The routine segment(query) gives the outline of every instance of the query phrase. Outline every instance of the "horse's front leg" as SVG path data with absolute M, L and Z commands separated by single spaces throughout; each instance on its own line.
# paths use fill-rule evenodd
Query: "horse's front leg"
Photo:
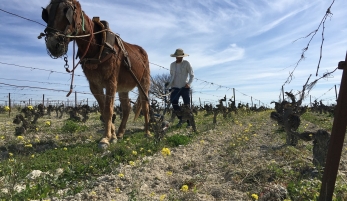
M 116 86 L 111 86 L 106 88 L 106 92 L 105 99 L 102 116 L 105 123 L 105 130 L 104 135 L 102 139 L 99 143 L 99 147 L 104 148 L 105 148 L 109 145 L 111 141 L 116 141 L 117 138 L 115 134 L 115 127 L 112 122 L 113 111 L 114 109 L 114 104 L 116 89 L 117 89 Z
M 118 129 L 117 136 L 118 140 L 119 139 L 123 138 L 123 136 L 125 132 L 127 121 L 130 113 L 131 107 L 129 99 L 128 92 L 119 92 L 119 97 L 121 105 L 122 111 L 122 120 L 120 125 Z

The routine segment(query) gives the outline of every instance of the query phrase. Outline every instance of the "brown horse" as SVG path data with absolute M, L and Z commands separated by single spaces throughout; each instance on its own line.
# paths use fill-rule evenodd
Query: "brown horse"
M 45 36 L 46 46 L 52 58 L 56 58 L 64 56 L 67 51 L 68 43 L 72 41 L 76 42 L 78 49 L 77 55 L 80 59 L 81 66 L 90 86 L 90 90 L 96 99 L 99 105 L 101 114 L 105 124 L 105 133 L 98 145 L 102 148 L 106 148 L 111 142 L 123 137 L 130 111 L 129 93 L 134 87 L 138 87 L 139 94 L 138 101 L 141 103 L 135 115 L 136 119 L 142 108 L 145 119 L 145 136 L 151 136 L 148 126 L 149 118 L 149 114 L 148 93 L 150 85 L 150 73 L 148 56 L 146 52 L 142 47 L 124 42 L 115 34 L 110 31 L 107 22 L 101 21 L 97 18 L 90 19 L 82 10 L 79 2 L 75 0 L 51 0 L 48 6 L 43 9 L 42 16 L 43 20 L 47 22 L 47 27 L 41 36 Z M 123 114 L 122 120 L 116 135 L 115 127 L 112 123 L 112 118 L 116 91 L 118 92 Z

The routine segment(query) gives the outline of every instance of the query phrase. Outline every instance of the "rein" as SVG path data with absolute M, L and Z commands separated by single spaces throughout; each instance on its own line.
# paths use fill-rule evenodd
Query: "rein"
M 84 53 L 76 65 L 74 64 L 75 62 L 75 52 L 76 40 L 74 40 L 73 49 L 73 69 L 71 70 L 70 71 L 67 67 L 66 70 L 69 73 L 73 72 L 72 73 L 72 77 L 70 86 L 70 90 L 66 96 L 67 97 L 72 93 L 73 85 L 74 76 L 74 72 L 77 67 L 84 58 L 86 55 L 89 49 L 93 36 L 93 29 L 91 20 L 88 18 L 89 19 L 90 29 L 91 34 L 89 34 L 90 36 L 90 38 L 86 49 Z M 82 18 L 84 18 L 83 16 Z

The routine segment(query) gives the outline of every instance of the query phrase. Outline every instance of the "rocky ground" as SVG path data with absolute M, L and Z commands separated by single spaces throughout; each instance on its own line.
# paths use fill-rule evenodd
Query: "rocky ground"
M 143 158 L 131 165 L 127 164 L 121 165 L 117 170 L 119 175 L 106 175 L 99 177 L 93 188 L 85 190 L 77 195 L 68 197 L 62 200 L 115 200 L 119 201 L 138 200 L 198 200 L 202 201 L 225 200 L 252 200 L 252 194 L 256 194 L 259 199 L 267 200 L 265 194 L 274 193 L 273 197 L 286 197 L 286 190 L 283 185 L 275 181 L 271 181 L 271 177 L 264 170 L 270 163 L 287 163 L 282 159 L 272 155 L 273 150 L 282 148 L 285 140 L 273 132 L 277 127 L 276 123 L 269 119 L 255 116 L 237 121 L 232 124 L 215 126 L 215 128 L 199 134 L 192 144 L 170 149 L 171 155 L 165 155 L 158 153 L 150 157 Z M 181 129 L 175 132 L 189 134 L 189 130 Z M 244 143 L 235 146 L 235 137 Z M 261 181 L 265 176 L 270 181 L 265 185 Z M 183 190 L 185 184 L 189 190 Z

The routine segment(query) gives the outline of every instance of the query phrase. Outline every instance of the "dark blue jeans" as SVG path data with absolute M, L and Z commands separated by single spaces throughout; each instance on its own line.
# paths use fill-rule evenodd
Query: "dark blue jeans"
M 170 101 L 172 104 L 174 111 L 180 111 L 180 106 L 178 105 L 179 99 L 182 95 L 184 105 L 190 105 L 190 88 L 172 88 L 171 90 L 172 92 L 170 97 Z M 178 116 L 179 120 L 180 119 L 182 118 Z

